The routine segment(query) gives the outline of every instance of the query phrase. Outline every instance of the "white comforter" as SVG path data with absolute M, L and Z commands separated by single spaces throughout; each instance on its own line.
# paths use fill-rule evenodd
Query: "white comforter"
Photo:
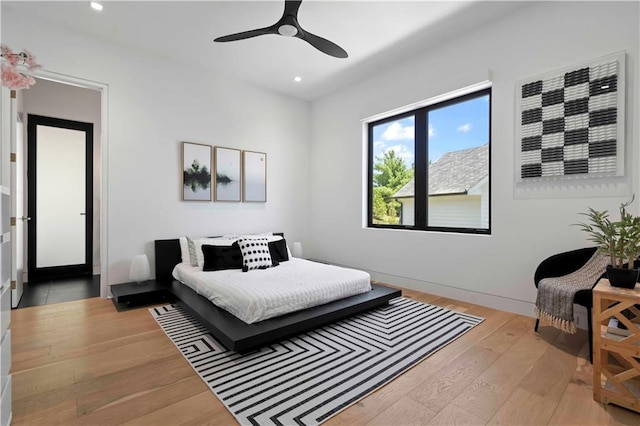
M 313 262 L 296 258 L 292 258 L 273 268 L 243 272 L 239 270 L 228 270 L 205 272 L 196 267 L 192 267 L 184 263 L 177 264 L 173 272 L 174 277 L 214 303 L 247 323 L 253 323 L 292 312 L 323 304 L 371 290 L 370 277 L 368 273 L 361 271 Z

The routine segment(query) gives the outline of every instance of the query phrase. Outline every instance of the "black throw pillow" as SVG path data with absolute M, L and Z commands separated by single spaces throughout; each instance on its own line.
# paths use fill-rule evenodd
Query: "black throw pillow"
M 274 241 L 268 243 L 270 254 L 273 261 L 282 262 L 289 260 L 286 242 L 285 238 L 280 240 Z
M 202 245 L 202 250 L 204 257 L 203 271 L 213 271 L 231 269 L 243 269 L 243 262 L 242 253 L 238 244 L 235 242 L 230 246 L 224 246 Z

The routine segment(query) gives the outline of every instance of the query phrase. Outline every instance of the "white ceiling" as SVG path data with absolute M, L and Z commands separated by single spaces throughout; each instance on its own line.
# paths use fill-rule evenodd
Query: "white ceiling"
M 213 39 L 219 36 L 272 25 L 282 16 L 284 1 L 228 1 L 103 1 L 104 10 L 98 13 L 89 7 L 89 1 L 2 2 L 3 9 L 56 22 L 81 32 L 155 53 L 197 67 L 203 67 L 262 88 L 305 100 L 313 100 L 353 83 L 394 64 L 422 53 L 437 44 L 486 24 L 524 4 L 523 2 L 447 1 L 330 1 L 306 0 L 301 4 L 298 17 L 300 25 L 309 32 L 328 39 L 343 47 L 350 56 L 344 60 L 325 55 L 302 40 L 272 35 L 263 36 L 229 43 L 213 43 Z M 303 77 L 299 84 L 292 81 L 295 76 Z

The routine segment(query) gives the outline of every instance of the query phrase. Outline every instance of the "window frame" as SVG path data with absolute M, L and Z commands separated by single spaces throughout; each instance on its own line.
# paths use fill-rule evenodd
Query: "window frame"
M 367 228 L 421 231 L 491 235 L 492 223 L 492 150 L 491 146 L 492 120 L 492 86 L 488 85 L 480 89 L 458 95 L 454 94 L 446 99 L 423 103 L 412 109 L 366 122 L 368 167 L 367 176 Z M 470 228 L 439 226 L 428 226 L 428 166 L 429 162 L 428 151 L 428 112 L 481 97 L 489 95 L 488 124 L 488 183 L 489 187 L 488 202 L 488 228 Z M 401 120 L 410 116 L 414 116 L 414 156 L 415 160 L 414 183 L 415 187 L 414 196 L 414 225 L 373 224 L 373 210 L 374 144 L 373 131 L 374 127 L 393 121 Z

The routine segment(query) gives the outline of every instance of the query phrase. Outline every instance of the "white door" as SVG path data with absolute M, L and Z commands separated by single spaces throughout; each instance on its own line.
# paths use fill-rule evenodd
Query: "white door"
M 11 227 L 12 255 L 11 284 L 12 282 L 11 301 L 12 308 L 16 308 L 18 305 L 23 293 L 24 247 L 24 220 L 28 219 L 24 216 L 24 187 L 23 124 L 17 110 L 17 99 L 12 96 L 11 103 L 11 152 L 15 154 L 15 158 L 12 158 L 11 165 L 11 193 L 14 195 L 11 198 L 11 217 L 15 218 L 15 226 Z

